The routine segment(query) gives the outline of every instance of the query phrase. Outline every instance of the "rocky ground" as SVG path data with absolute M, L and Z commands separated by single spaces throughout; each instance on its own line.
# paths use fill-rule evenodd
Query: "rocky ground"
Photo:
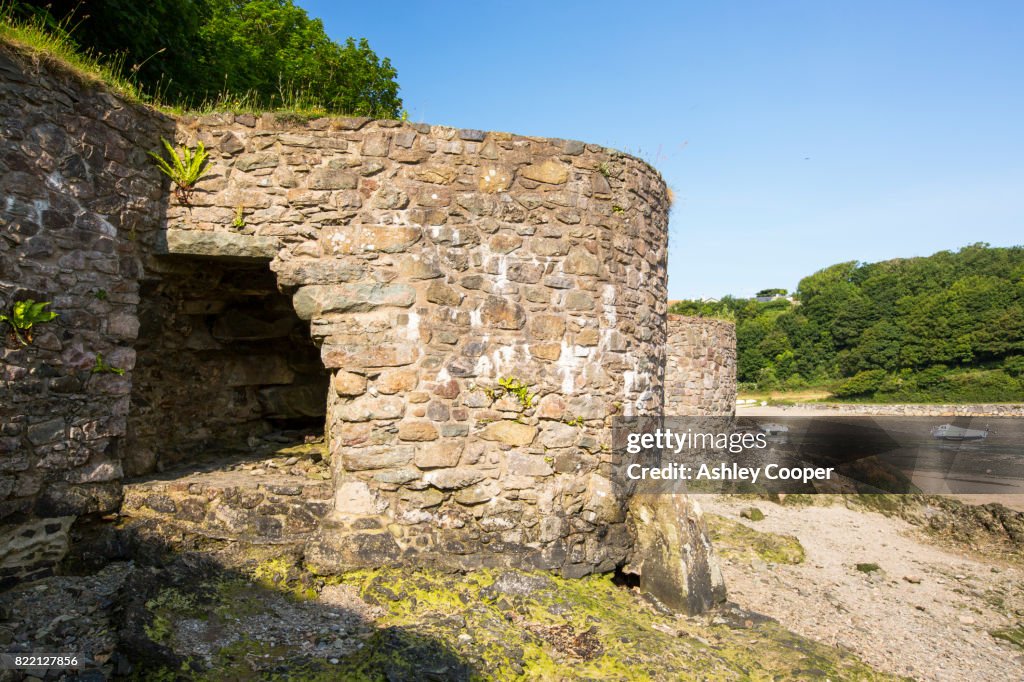
M 783 504 L 724 496 L 702 496 L 732 601 L 777 619 L 783 626 L 822 643 L 850 650 L 875 668 L 920 680 L 1024 680 L 1024 651 L 1021 647 L 1024 619 L 1024 571 L 1021 564 L 1021 517 L 1003 509 L 967 508 L 945 499 L 914 500 L 882 499 L 879 506 L 873 500 L 824 496 L 787 501 Z
M 651 680 L 679 679 L 752 680 L 790 679 L 889 680 L 847 653 L 793 634 L 769 619 L 730 605 L 706 616 L 687 618 L 666 611 L 604 575 L 572 580 L 515 571 L 482 571 L 463 575 L 381 569 L 332 578 L 313 578 L 282 561 L 259 564 L 250 571 L 227 571 L 181 556 L 162 568 L 115 562 L 91 578 L 52 578 L 3 594 L 4 613 L 17 624 L 9 633 L 10 649 L 55 650 L 95 647 L 88 673 L 76 679 L 195 680 Z M 99 605 L 79 602 L 79 597 L 94 588 Z M 7 672 L 1 679 L 18 679 Z
M 926 499 L 791 497 L 780 504 L 762 499 L 701 496 L 726 577 L 731 601 L 707 615 L 680 617 L 643 596 L 625 580 L 609 574 L 568 581 L 548 574 L 494 569 L 462 574 L 380 568 L 335 576 L 317 576 L 304 569 L 296 549 L 226 550 L 238 543 L 170 541 L 175 531 L 160 527 L 169 544 L 154 548 L 151 536 L 102 540 L 103 554 L 122 558 L 102 565 L 79 558 L 67 568 L 80 572 L 21 585 L 0 595 L 0 639 L 7 651 L 88 652 L 85 669 L 63 678 L 85 680 L 731 680 L 1023 680 L 1024 590 L 1019 559 L 1018 515 Z M 267 459 L 210 470 L 217 477 L 312 477 L 283 453 Z M 23 679 L 19 673 L 0 672 L 0 682 Z M 195 482 L 184 485 L 177 499 L 187 499 Z M 38 672 L 37 679 L 61 679 L 59 674 Z M 963 537 L 973 538 L 971 553 L 964 549 Z

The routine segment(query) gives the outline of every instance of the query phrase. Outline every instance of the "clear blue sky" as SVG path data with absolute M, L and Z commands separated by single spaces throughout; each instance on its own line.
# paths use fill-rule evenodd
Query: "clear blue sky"
M 313 16 L 321 17 L 332 38 L 366 37 L 377 54 L 390 57 L 398 72 L 401 94 L 413 121 L 585 140 L 640 154 L 659 168 L 678 197 L 671 217 L 670 298 L 750 294 L 764 287 L 794 288 L 801 277 L 835 262 L 924 255 L 982 240 L 1000 246 L 1024 244 L 1024 2 L 1005 2 L 787 2 L 500 2 L 379 3 L 297 0 Z

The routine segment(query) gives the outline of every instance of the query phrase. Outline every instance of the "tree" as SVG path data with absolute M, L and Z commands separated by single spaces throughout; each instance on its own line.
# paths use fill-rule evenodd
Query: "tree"
M 19 5 L 22 11 L 48 12 L 59 20 L 70 15 L 71 37 L 83 48 L 103 56 L 140 84 L 144 91 L 172 104 L 195 107 L 211 101 L 238 102 L 257 108 L 273 109 L 288 106 L 321 107 L 333 112 L 380 117 L 398 117 L 402 106 L 394 69 L 387 58 L 379 59 L 364 39 L 336 43 L 327 36 L 321 20 L 311 18 L 291 0 L 105 0 L 80 3 L 76 0 L 27 0 Z

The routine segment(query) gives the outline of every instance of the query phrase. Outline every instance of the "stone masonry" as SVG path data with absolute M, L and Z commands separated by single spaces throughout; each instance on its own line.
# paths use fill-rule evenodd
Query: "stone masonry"
M 672 328 L 679 340 L 666 345 L 666 261 L 667 191 L 659 174 L 643 161 L 592 144 L 388 121 L 338 118 L 297 122 L 276 117 L 226 114 L 176 120 L 120 100 L 61 71 L 0 46 L 0 308 L 25 298 L 50 301 L 58 319 L 39 327 L 29 348 L 8 340 L 1 360 L 0 523 L 23 538 L 1 567 L 8 578 L 26 577 L 51 565 L 62 552 L 46 539 L 33 556 L 31 537 L 66 536 L 71 519 L 121 510 L 123 473 L 148 474 L 227 447 L 243 453 L 264 438 L 322 425 L 331 481 L 294 493 L 254 483 L 269 506 L 233 526 L 241 539 L 248 523 L 289 529 L 291 501 L 315 506 L 302 530 L 307 563 L 321 572 L 394 562 L 460 568 L 500 565 L 548 569 L 570 576 L 616 569 L 628 560 L 637 536 L 627 519 L 628 495 L 612 477 L 611 418 L 662 413 L 667 346 L 697 345 L 677 371 L 716 371 L 712 380 L 694 379 L 709 410 L 729 402 L 728 357 L 725 327 Z M 239 479 L 228 477 L 214 485 L 152 482 L 143 498 L 130 494 L 125 511 L 157 515 L 165 494 L 193 530 L 229 527 L 222 507 L 247 508 Z M 162 136 L 192 147 L 201 140 L 211 153 L 210 170 L 187 205 L 181 204 L 146 156 Z M 97 355 L 124 374 L 102 369 Z
M 729 416 L 735 414 L 736 398 L 736 347 L 735 324 L 722 320 L 670 314 L 667 321 L 668 333 L 665 380 L 665 415 L 670 416 Z

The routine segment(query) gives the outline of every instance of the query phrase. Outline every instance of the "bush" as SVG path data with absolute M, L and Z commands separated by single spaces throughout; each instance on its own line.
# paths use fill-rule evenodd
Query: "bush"
M 885 370 L 875 369 L 860 372 L 842 383 L 834 390 L 834 394 L 838 397 L 857 397 L 866 396 L 872 394 L 881 387 L 886 378 L 886 374 Z

